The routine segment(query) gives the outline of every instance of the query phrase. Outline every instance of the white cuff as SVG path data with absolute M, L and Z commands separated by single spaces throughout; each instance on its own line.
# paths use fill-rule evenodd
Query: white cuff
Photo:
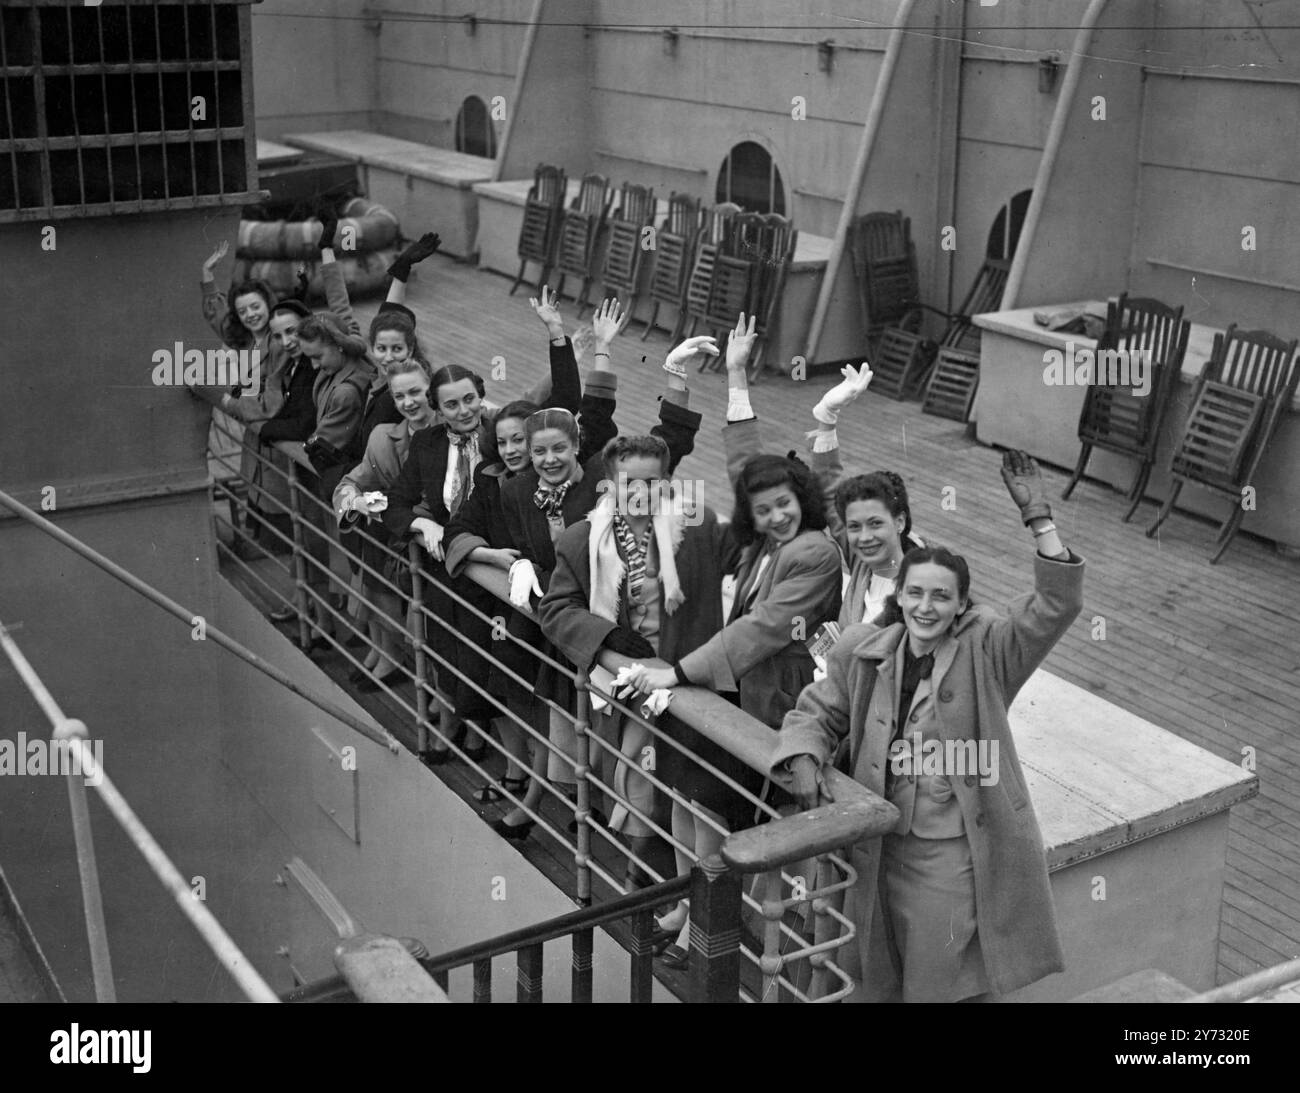
M 839 447 L 837 431 L 833 428 L 829 430 L 818 430 L 813 439 L 812 451 L 815 455 L 832 451 Z
M 755 417 L 746 389 L 728 388 L 728 402 L 726 420 L 732 422 L 747 420 Z

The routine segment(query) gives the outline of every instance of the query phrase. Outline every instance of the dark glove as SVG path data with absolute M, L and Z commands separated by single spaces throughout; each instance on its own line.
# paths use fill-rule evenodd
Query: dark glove
M 322 232 L 319 245 L 321 249 L 334 246 L 338 225 L 337 215 L 331 210 L 325 210 L 319 215 L 322 226 Z
M 435 253 L 440 245 L 440 237 L 437 233 L 431 232 L 423 235 L 417 240 L 409 245 L 388 268 L 387 272 L 396 280 L 404 283 L 408 280 L 411 269 L 414 265 Z
M 652 658 L 657 655 L 655 649 L 646 638 L 632 630 L 617 628 L 608 633 L 602 643 L 604 647 L 626 656 L 634 658 Z
M 1010 495 L 1019 508 L 1023 522 L 1027 524 L 1038 518 L 1051 518 L 1051 509 L 1045 498 L 1045 487 L 1037 464 L 1028 453 L 1018 450 L 1004 451 L 1001 473 Z
M 298 287 L 294 294 L 295 298 L 305 303 L 309 294 L 310 281 L 306 265 L 303 264 L 298 267 L 297 274 Z

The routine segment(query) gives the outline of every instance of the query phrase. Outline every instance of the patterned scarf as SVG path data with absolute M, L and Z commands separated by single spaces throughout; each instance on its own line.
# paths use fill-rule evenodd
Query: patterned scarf
M 562 505 L 569 488 L 574 483 L 570 480 L 556 487 L 539 486 L 533 496 L 534 503 L 550 521 L 562 521 Z
M 447 506 L 449 512 L 454 518 L 463 501 L 467 499 L 473 488 L 473 471 L 480 459 L 477 432 L 462 435 L 448 432 L 448 436 L 456 457 L 456 475 L 452 487 L 451 497 Z
M 653 529 L 653 524 L 648 526 L 639 541 L 629 525 L 620 514 L 616 513 L 612 519 L 613 530 L 627 559 L 627 577 L 631 602 L 639 603 L 645 575 L 649 539 Z

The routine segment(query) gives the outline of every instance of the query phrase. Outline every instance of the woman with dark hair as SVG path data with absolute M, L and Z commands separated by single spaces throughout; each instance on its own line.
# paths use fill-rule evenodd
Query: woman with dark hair
M 732 522 L 719 550 L 723 573 L 734 573 L 735 593 L 725 626 L 712 638 L 665 669 L 635 668 L 629 680 L 643 693 L 690 683 L 737 696 L 739 707 L 775 729 L 813 678 L 816 665 L 805 641 L 825 622 L 835 619 L 840 607 L 840 551 L 825 531 L 827 524 L 822 487 L 817 477 L 798 459 L 754 453 L 759 435 L 742 376 L 755 336 L 755 321 L 742 315 L 727 344 L 726 359 L 730 396 L 723 438 L 736 498 Z M 698 808 L 733 831 L 753 812 L 745 799 L 692 762 L 672 774 L 674 786 Z M 678 737 L 683 745 L 754 793 L 761 789 L 762 777 L 722 749 L 683 726 Z M 674 806 L 674 834 L 702 856 L 715 852 L 723 836 L 680 806 Z M 658 922 L 661 931 L 680 935 L 664 956 L 670 966 L 686 966 L 688 908 L 684 901 Z
M 908 550 L 923 546 L 925 542 L 911 532 L 911 513 L 906 487 L 901 477 L 888 470 L 844 479 L 835 490 L 834 505 L 843 536 L 850 568 L 838 621 L 841 628 L 878 618 L 894 588 L 902 557 Z
M 823 771 L 845 747 L 851 776 L 898 807 L 901 819 L 892 833 L 855 845 L 851 857 L 859 878 L 845 905 L 857 928 L 857 941 L 843 967 L 860 983 L 854 1001 L 957 1001 L 1007 993 L 1063 968 L 1043 845 L 1008 723 L 1007 707 L 1081 610 L 1084 563 L 1059 540 L 1036 463 L 1022 451 L 1003 454 L 1002 478 L 1036 544 L 1033 593 L 1015 600 L 1003 614 L 969 601 L 970 574 L 964 559 L 938 546 L 913 549 L 902 559 L 892 608 L 883 625 L 850 627 L 830 654 L 827 677 L 805 690 L 782 724 L 771 775 L 791 789 L 805 809 L 831 799 Z

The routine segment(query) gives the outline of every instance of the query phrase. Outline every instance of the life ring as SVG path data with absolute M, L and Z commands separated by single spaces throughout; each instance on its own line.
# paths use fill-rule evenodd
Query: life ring
M 317 220 L 289 221 L 280 220 L 264 221 L 246 219 L 241 221 L 237 242 L 237 258 L 252 262 L 277 259 L 310 260 L 318 256 L 317 240 L 319 229 Z M 364 198 L 349 199 L 341 211 L 336 239 L 338 253 L 367 254 L 392 246 L 398 240 L 399 224 L 394 214 L 383 206 Z
M 238 262 L 236 268 L 236 280 L 263 279 L 279 297 L 297 293 L 299 286 L 297 275 L 298 268 L 305 265 L 309 279 L 309 292 L 318 297 L 324 296 L 324 286 L 321 278 L 319 261 L 306 261 L 281 258 Z M 387 268 L 395 259 L 398 252 L 395 246 L 362 254 L 337 252 L 336 256 L 350 295 L 357 298 L 386 292 Z

